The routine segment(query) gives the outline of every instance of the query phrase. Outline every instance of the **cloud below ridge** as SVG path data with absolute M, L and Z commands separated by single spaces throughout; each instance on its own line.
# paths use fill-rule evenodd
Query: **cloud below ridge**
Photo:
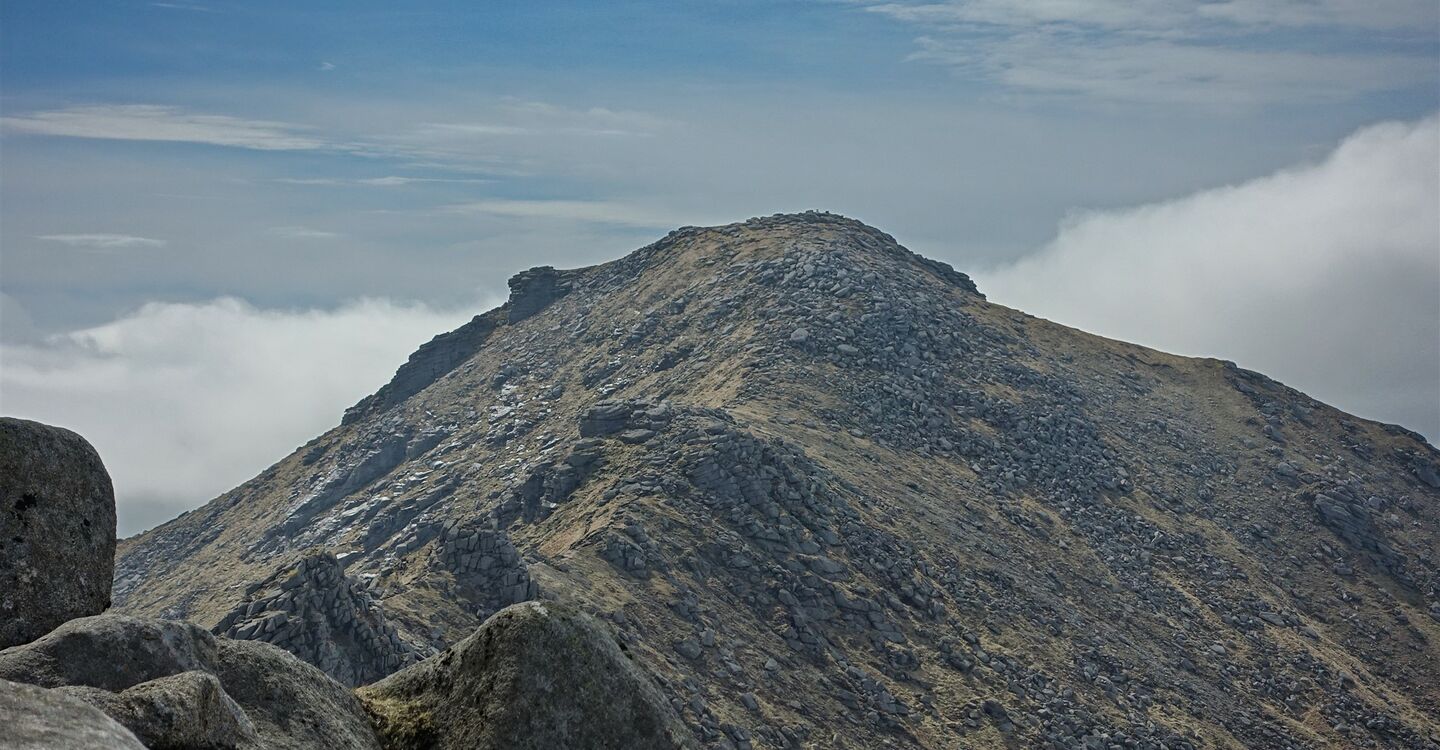
M 116 486 L 120 534 L 133 534 L 198 505 L 254 476 L 293 448 L 338 424 L 343 410 L 383 384 L 419 344 L 467 319 L 475 310 L 445 310 L 380 300 L 360 300 L 332 310 L 263 311 L 231 297 L 198 304 L 153 303 L 108 324 L 51 337 L 38 344 L 0 344 L 0 406 L 4 413 L 67 427 L 87 437 L 104 459 Z
M 1019 262 L 977 277 L 992 300 L 1092 332 L 1184 354 L 1222 357 L 1272 376 L 1352 413 L 1417 429 L 1433 442 L 1440 438 L 1440 174 L 1440 118 L 1433 116 L 1420 121 L 1382 123 L 1355 132 L 1321 161 L 1236 185 L 1206 190 L 1176 200 L 1120 210 L 1084 212 L 1070 216 L 1047 247 Z

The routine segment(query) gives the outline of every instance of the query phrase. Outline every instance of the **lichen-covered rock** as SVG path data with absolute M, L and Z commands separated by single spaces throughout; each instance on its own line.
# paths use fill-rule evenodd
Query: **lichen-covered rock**
M 0 680 L 0 746 L 12 750 L 146 750 L 145 746 L 125 727 L 96 708 L 83 701 L 55 690 Z
M 187 622 L 145 619 L 113 614 L 73 619 L 38 640 L 0 651 L 0 678 L 25 682 L 51 688 L 74 685 L 88 686 L 118 692 L 138 684 L 188 671 L 204 670 L 217 659 L 216 639 L 204 629 Z
M 0 679 L 21 681 L 47 688 L 88 687 L 119 695 L 120 703 L 99 701 L 94 693 L 86 693 L 87 699 L 106 706 L 128 706 L 125 695 L 150 702 L 151 707 L 177 684 L 155 682 L 182 673 L 198 672 L 216 677 L 223 693 L 233 699 L 256 729 L 254 742 L 238 742 L 236 747 L 275 750 L 308 750 L 324 748 L 376 748 L 375 737 L 358 702 L 348 689 L 286 652 L 269 644 L 219 638 L 191 623 L 145 619 L 109 614 L 72 620 L 36 641 L 0 651 Z M 132 718 L 131 706 L 118 712 L 120 721 Z M 181 723 L 203 721 L 199 716 L 178 718 Z M 211 711 L 204 700 L 197 700 L 197 710 Z M 217 694 L 211 702 L 225 703 Z
M 117 693 L 91 687 L 66 687 L 57 689 L 94 705 L 129 729 L 151 750 L 237 750 L 256 746 L 259 740 L 255 727 L 241 707 L 227 694 L 215 676 L 204 672 L 191 671 L 142 683 Z
M 485 622 L 476 632 L 442 654 L 358 691 L 388 750 L 461 750 L 577 748 L 627 750 L 690 748 L 694 743 L 646 673 L 629 659 L 603 625 L 577 609 L 549 602 L 530 602 L 506 608 Z
M 34 640 L 67 620 L 100 613 L 110 606 L 115 549 L 116 518 L 112 483 L 99 456 L 85 439 L 71 431 L 31 421 L 0 417 L 0 649 Z
M 256 726 L 261 746 L 267 750 L 302 750 L 342 748 L 358 750 L 371 750 L 379 747 L 371 727 L 360 704 L 353 693 L 320 671 L 278 648 L 266 643 L 218 638 L 218 660 L 213 670 L 231 696 L 243 707 Z

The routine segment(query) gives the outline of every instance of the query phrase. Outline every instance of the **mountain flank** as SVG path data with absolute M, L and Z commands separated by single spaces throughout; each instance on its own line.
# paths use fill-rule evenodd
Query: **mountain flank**
M 1435 748 L 1440 745 L 1440 454 L 1415 433 L 1353 417 L 1231 362 L 1180 357 L 1083 333 L 989 302 L 964 273 L 907 251 L 886 233 L 842 216 L 806 212 L 707 228 L 686 227 L 611 263 L 576 270 L 532 269 L 512 279 L 510 301 L 421 347 L 387 385 L 346 412 L 342 422 L 248 482 L 167 524 L 119 544 L 113 598 L 121 613 L 191 621 L 232 639 L 268 641 L 353 687 L 450 653 L 498 610 L 523 601 L 573 608 L 606 622 L 699 746 L 721 748 Z M 398 676 L 377 683 L 373 695 L 415 695 Z

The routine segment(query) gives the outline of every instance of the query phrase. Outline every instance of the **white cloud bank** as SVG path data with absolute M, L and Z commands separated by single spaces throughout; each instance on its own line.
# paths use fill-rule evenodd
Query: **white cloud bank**
M 235 299 L 220 299 L 202 304 L 152 304 L 106 325 L 49 338 L 39 345 L 0 345 L 0 411 L 74 429 L 92 442 L 105 461 L 116 487 L 121 535 L 133 534 L 196 506 L 254 476 L 292 449 L 339 423 L 343 410 L 383 384 L 418 345 L 468 318 L 474 311 L 446 311 L 374 300 L 356 302 L 331 311 L 262 311 Z
M 1223 357 L 1268 374 L 1357 415 L 1398 423 L 1426 434 L 1433 443 L 1440 437 L 1440 165 L 1440 120 L 1433 116 L 1420 122 L 1378 124 L 1351 135 L 1321 162 L 1233 186 L 1203 191 L 1174 201 L 1121 210 L 1072 215 L 1045 249 L 1014 265 L 978 277 L 992 300 L 1096 333 L 1185 354 Z

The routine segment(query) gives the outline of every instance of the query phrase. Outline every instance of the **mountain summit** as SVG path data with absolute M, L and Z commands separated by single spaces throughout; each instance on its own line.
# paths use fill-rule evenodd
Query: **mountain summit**
M 122 612 L 192 620 L 229 637 L 274 642 L 347 684 L 368 684 L 464 638 L 504 605 L 536 599 L 561 601 L 607 620 L 704 748 L 1437 748 L 1440 729 L 1440 455 L 1414 433 L 1350 416 L 1231 362 L 1180 357 L 1079 332 L 987 301 L 965 274 L 907 251 L 883 232 L 835 214 L 809 213 L 677 231 L 617 261 L 578 270 L 532 269 L 512 278 L 509 302 L 422 346 L 385 386 L 347 411 L 343 423 L 204 507 L 120 545 L 114 598 Z

